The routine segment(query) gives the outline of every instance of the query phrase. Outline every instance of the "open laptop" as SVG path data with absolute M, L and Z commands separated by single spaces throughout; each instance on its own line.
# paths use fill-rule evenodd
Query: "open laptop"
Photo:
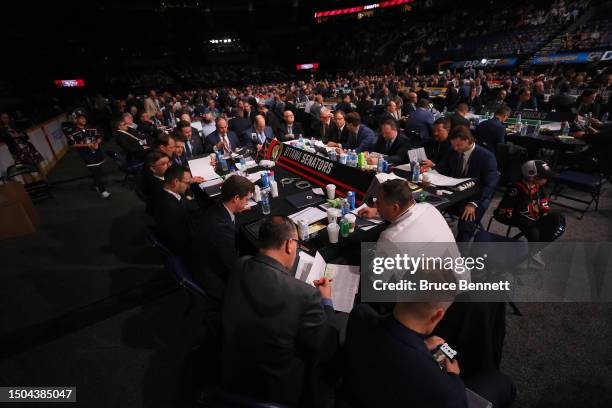
M 310 188 L 306 190 L 286 197 L 286 200 L 292 205 L 298 209 L 301 209 L 306 207 L 315 206 L 326 201 L 325 197 L 314 194 Z

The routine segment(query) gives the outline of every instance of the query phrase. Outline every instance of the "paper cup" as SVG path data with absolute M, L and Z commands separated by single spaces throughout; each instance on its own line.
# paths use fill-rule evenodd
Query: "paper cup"
M 326 187 L 327 198 L 330 199 L 334 199 L 335 197 L 336 186 L 333 184 L 328 184 Z
M 327 209 L 327 214 L 328 224 L 337 223 L 338 214 L 338 210 L 337 209 L 332 207 Z
M 356 221 L 356 216 L 353 214 L 349 213 L 344 216 L 344 220 L 345 218 L 349 223 L 349 233 L 353 233 L 355 229 Z
M 334 223 L 329 224 L 327 227 L 328 235 L 330 243 L 337 243 L 339 239 L 339 231 L 340 229 L 338 224 L 334 222 Z
M 430 175 L 426 172 L 422 174 L 422 182 L 423 186 L 428 187 L 430 184 L 431 186 L 431 179 Z

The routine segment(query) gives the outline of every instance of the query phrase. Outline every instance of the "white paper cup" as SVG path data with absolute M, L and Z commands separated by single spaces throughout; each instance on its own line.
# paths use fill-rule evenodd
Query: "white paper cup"
M 327 214 L 328 224 L 337 223 L 338 213 L 337 209 L 332 207 L 327 209 Z
M 345 218 L 349 223 L 349 233 L 353 233 L 355 229 L 356 223 L 356 216 L 353 214 L 349 213 L 344 216 L 344 220 Z
M 328 184 L 326 187 L 327 198 L 329 199 L 333 199 L 335 198 L 335 194 L 336 186 L 333 184 Z
M 425 187 L 429 186 L 431 183 L 431 179 L 430 175 L 426 172 L 422 174 L 422 182 Z
M 335 223 L 328 224 L 327 229 L 330 243 L 337 243 L 339 239 L 339 231 L 340 229 L 338 224 L 334 222 Z

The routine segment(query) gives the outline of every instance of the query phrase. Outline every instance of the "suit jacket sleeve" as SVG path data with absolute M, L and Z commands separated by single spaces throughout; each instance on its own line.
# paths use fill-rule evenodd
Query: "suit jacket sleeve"
M 334 311 L 332 307 L 328 306 L 322 306 L 322 299 L 318 291 L 309 290 L 304 299 L 305 304 L 298 331 L 297 338 L 298 345 L 305 350 L 318 355 L 318 360 L 322 361 L 326 361 L 333 357 L 338 345 L 338 332 L 330 323 L 334 316 Z
M 233 223 L 223 222 L 223 220 L 219 220 L 209 232 L 212 239 L 209 240 L 213 247 L 210 253 L 214 256 L 219 256 L 221 261 L 224 266 L 226 271 L 230 271 L 233 270 L 234 263 L 239 257 L 238 252 L 236 249 L 236 245 L 235 228 Z
M 495 158 L 492 154 L 484 154 L 483 159 L 482 166 L 480 170 L 479 180 L 481 188 L 481 192 L 480 196 L 476 202 L 477 205 L 488 209 L 489 204 L 498 182 L 498 173 L 497 164 Z
M 391 155 L 386 157 L 386 161 L 392 164 L 400 164 L 407 161 L 406 156 L 410 146 L 409 142 L 407 138 L 406 139 L 402 138 L 399 146 L 395 152 Z
M 129 136 L 122 134 L 118 133 L 116 139 L 118 145 L 127 153 L 133 155 L 141 154 L 144 150 L 142 146 L 137 142 L 133 140 Z

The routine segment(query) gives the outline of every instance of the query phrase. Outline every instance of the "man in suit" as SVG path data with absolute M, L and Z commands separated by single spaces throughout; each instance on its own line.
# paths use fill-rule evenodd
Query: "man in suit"
M 333 117 L 333 125 L 331 130 L 326 138 L 321 140 L 325 143 L 330 147 L 338 147 L 342 144 L 346 144 L 349 136 L 349 130 L 346 124 L 346 114 L 340 110 L 335 110 Z
M 436 164 L 444 160 L 452 151 L 452 147 L 448 138 L 451 127 L 451 122 L 449 118 L 440 117 L 434 123 L 432 136 L 434 138 L 425 144 L 425 151 L 428 159 L 421 164 L 425 168 L 434 168 Z
M 185 168 L 188 168 L 188 159 L 186 156 L 185 147 L 186 143 L 184 138 L 180 137 L 182 138 L 177 139 L 175 143 L 176 147 L 175 154 L 172 159 L 174 164 L 178 165 Z
M 233 111 L 233 118 L 228 121 L 229 130 L 233 132 L 237 135 L 241 135 L 245 131 L 251 127 L 251 123 L 249 119 L 244 116 L 244 110 L 241 108 L 234 108 Z
M 203 155 L 205 151 L 203 142 L 199 135 L 199 133 L 193 128 L 189 122 L 181 120 L 178 124 L 176 130 L 177 135 L 179 140 L 184 141 L 184 155 L 187 160 L 195 156 Z
M 467 119 L 465 117 L 469 111 L 468 105 L 464 103 L 459 103 L 454 113 L 450 115 L 448 115 L 451 121 L 451 130 L 456 126 L 461 125 L 465 126 L 470 127 L 470 121 Z
M 266 119 L 261 115 L 257 115 L 253 124 L 253 126 L 243 133 L 242 138 L 242 143 L 253 148 L 260 150 L 264 144 L 270 142 L 275 136 L 272 128 L 266 125 Z
M 312 126 L 313 130 L 313 137 L 319 140 L 325 141 L 331 138 L 333 124 L 331 111 L 328 108 L 324 107 L 320 109 L 319 120 L 315 121 Z
M 207 136 L 214 132 L 216 129 L 216 124 L 212 114 L 210 113 L 204 113 L 202 116 L 202 122 L 201 120 L 202 130 L 202 138 L 205 143 L 205 141 Z
M 538 109 L 536 98 L 531 95 L 531 91 L 527 88 L 521 88 L 518 93 L 516 97 L 512 99 L 509 103 L 510 107 L 516 111 L 525 110 L 537 110 Z
M 292 140 L 298 137 L 298 135 L 304 135 L 303 129 L 300 123 L 296 122 L 294 115 L 292 111 L 286 110 L 283 114 L 284 122 L 280 125 L 278 134 L 281 141 L 287 141 Z
M 372 150 L 385 156 L 386 161 L 391 164 L 400 164 L 408 162 L 407 152 L 411 147 L 410 142 L 407 136 L 399 132 L 397 123 L 392 119 L 388 119 L 381 124 L 381 134 L 378 139 Z M 371 165 L 374 162 L 368 159 Z
M 367 304 L 357 305 L 349 316 L 345 349 L 346 355 L 341 397 L 356 408 L 452 407 L 461 408 L 467 407 L 466 386 L 492 403 L 494 407 L 507 407 L 515 399 L 516 391 L 511 379 L 496 371 L 463 380 L 460 376 L 461 372 L 457 359 L 444 358 L 438 363 L 431 354 L 446 341 L 442 338 L 431 335 L 451 304 L 452 293 L 442 293 L 441 301 L 396 303 L 391 315 L 383 316 L 378 314 Z M 436 280 L 450 280 L 446 276 Z
M 193 234 L 191 228 L 190 211 L 195 210 L 194 204 L 190 205 L 184 195 L 191 183 L 191 174 L 183 167 L 176 165 L 172 165 L 165 171 L 163 188 L 158 191 L 153 197 L 152 209 L 160 240 L 175 254 L 179 256 L 188 263 L 191 259 Z
M 383 123 L 389 120 L 394 120 L 399 126 L 399 123 L 402 118 L 400 113 L 397 107 L 397 104 L 393 101 L 389 101 L 386 106 L 385 112 L 381 114 L 377 122 L 382 126 L 382 122 Z
M 450 111 L 454 110 L 456 106 L 460 99 L 459 93 L 458 92 L 455 88 L 453 82 L 449 82 L 445 96 L 444 103 L 448 111 Z
M 222 117 L 218 117 L 215 122 L 216 124 L 216 130 L 206 137 L 204 149 L 204 153 L 211 153 L 215 150 L 223 150 L 226 155 L 232 152 L 237 148 L 243 146 L 243 145 L 238 137 L 235 133 L 228 130 L 228 124 L 226 119 Z
M 425 143 L 431 139 L 431 131 L 434 120 L 433 115 L 429 109 L 429 101 L 426 99 L 420 99 L 417 104 L 417 108 L 415 112 L 411 114 L 409 118 L 406 121 L 405 131 L 414 131 L 418 133 L 423 143 Z
M 171 157 L 158 150 L 152 150 L 146 157 L 145 166 L 143 167 L 142 182 L 141 189 L 144 197 L 147 202 L 147 212 L 150 212 L 153 198 L 157 193 L 163 189 L 164 179 L 165 172 L 172 163 Z
M 334 111 L 340 110 L 348 114 L 354 110 L 352 105 L 351 102 L 351 98 L 349 94 L 344 94 L 346 95 L 343 95 L 341 100 L 340 102 L 336 104 Z
M 266 104 L 260 103 L 258 106 L 259 115 L 263 116 L 265 120 L 267 125 L 271 128 L 274 134 L 279 134 L 280 122 L 278 117 L 270 110 Z
M 503 123 L 510 117 L 512 110 L 507 105 L 503 105 L 496 110 L 493 118 L 482 122 L 477 126 L 474 132 L 476 141 L 481 144 L 495 154 L 497 150 L 497 145 L 505 142 L 506 134 L 506 125 Z
M 376 136 L 373 130 L 362 124 L 359 114 L 356 112 L 352 112 L 346 116 L 346 120 L 349 132 L 348 140 L 347 140 L 345 148 L 337 148 L 337 154 L 344 154 L 344 149 L 349 149 L 354 150 L 358 153 L 370 151 L 376 142 Z
M 301 406 L 322 406 L 313 400 L 320 396 L 320 388 L 313 383 L 322 381 L 323 375 L 317 375 L 316 366 L 332 357 L 337 347 L 337 332 L 329 322 L 334 318 L 330 280 L 326 278 L 312 282 L 302 282 L 291 275 L 298 250 L 298 235 L 296 225 L 286 216 L 271 216 L 263 220 L 259 230 L 260 251 L 256 256 L 237 262 L 228 282 L 223 313 L 223 335 L 222 372 L 223 384 L 227 389 L 245 395 L 294 407 Z
M 416 110 L 416 105 L 418 101 L 417 94 L 414 92 L 409 92 L 406 97 L 403 103 L 402 108 L 402 116 L 408 116 L 415 112 Z
M 148 97 L 144 101 L 144 111 L 148 114 L 150 118 L 155 117 L 159 113 L 161 113 L 160 105 L 154 90 L 150 90 Z
M 468 127 L 458 126 L 451 131 L 449 139 L 454 151 L 435 167 L 438 172 L 447 176 L 457 178 L 471 178 L 475 179 L 480 190 L 478 196 L 466 203 L 462 202 L 453 207 L 452 211 L 460 217 L 457 238 L 457 242 L 466 242 L 471 239 L 476 228 L 489 205 L 498 181 L 497 163 L 494 155 L 485 148 L 476 144 L 473 136 Z
M 205 249 L 208 261 L 209 271 L 226 282 L 234 263 L 238 258 L 238 252 L 236 238 L 236 224 L 235 215 L 249 208 L 248 203 L 254 193 L 254 185 L 246 177 L 235 175 L 224 180 L 221 190 L 221 201 L 210 206 L 203 215 L 203 223 L 206 227 L 205 245 Z
M 126 121 L 122 118 L 117 124 L 117 129 L 115 133 L 115 138 L 117 143 L 123 150 L 126 154 L 127 162 L 133 164 L 145 162 L 145 155 L 150 148 L 144 135 L 139 132 L 129 128 Z
M 559 85 L 558 93 L 550 97 L 549 102 L 549 109 L 558 111 L 556 112 L 561 112 L 568 113 L 572 111 L 572 106 L 575 101 L 573 97 L 569 95 L 570 90 L 570 86 L 568 82 L 564 82 Z
M 140 118 L 138 126 L 139 131 L 144 134 L 146 139 L 149 146 L 153 146 L 157 131 L 157 127 L 156 126 L 147 112 L 143 112 L 140 114 Z

